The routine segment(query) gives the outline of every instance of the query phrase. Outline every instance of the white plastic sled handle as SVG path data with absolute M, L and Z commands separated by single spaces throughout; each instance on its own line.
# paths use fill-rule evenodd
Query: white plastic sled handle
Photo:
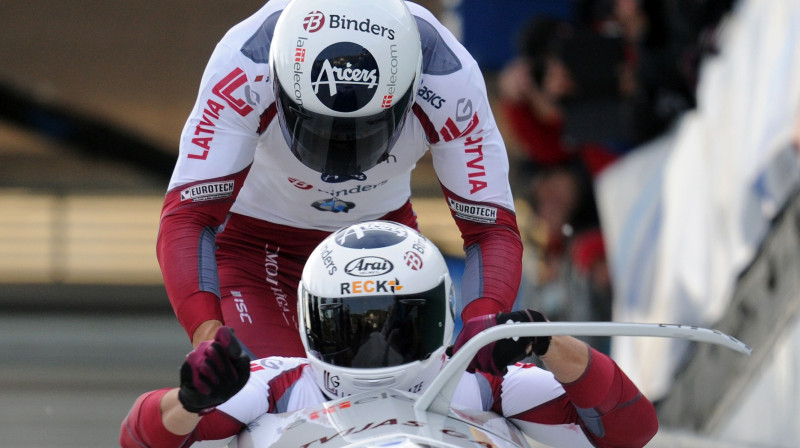
M 485 330 L 476 335 L 461 347 L 417 401 L 414 407 L 419 411 L 431 411 L 447 416 L 452 397 L 463 372 L 473 358 L 482 347 L 500 339 L 515 337 L 526 337 L 563 335 L 578 336 L 641 336 L 679 338 L 720 345 L 748 355 L 753 351 L 748 345 L 737 339 L 719 331 L 700 327 L 676 324 L 626 323 L 604 322 L 541 322 L 539 323 L 517 323 L 509 325 L 498 325 Z

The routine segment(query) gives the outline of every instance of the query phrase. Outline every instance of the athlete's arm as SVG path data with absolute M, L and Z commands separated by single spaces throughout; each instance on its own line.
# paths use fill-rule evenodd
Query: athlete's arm
M 525 370 L 537 369 L 529 365 L 510 373 L 502 382 L 502 389 L 510 393 L 507 398 L 503 393 L 505 403 L 495 409 L 508 417 L 523 422 L 554 424 L 578 424 L 595 447 L 642 447 L 657 433 L 658 422 L 654 406 L 638 389 L 611 358 L 589 347 L 586 343 L 569 336 L 553 336 L 548 349 L 541 359 L 563 389 L 563 393 L 557 393 L 540 403 L 525 403 L 526 397 L 536 395 L 533 391 L 541 388 L 552 389 L 555 384 L 540 375 L 526 375 Z M 532 392 L 523 393 L 526 388 Z
M 462 318 L 464 322 L 477 316 L 511 311 L 516 298 L 521 279 L 523 246 L 517 224 L 515 210 L 508 178 L 508 163 L 506 149 L 487 102 L 475 100 L 470 103 L 473 111 L 471 118 L 454 128 L 461 132 L 460 137 L 447 141 L 444 137 L 432 147 L 433 160 L 448 206 L 464 242 L 466 264 L 462 289 Z
M 157 254 L 168 295 L 176 316 L 194 344 L 210 339 L 223 321 L 219 300 L 220 294 L 215 255 L 216 234 L 222 225 L 246 178 L 253 160 L 261 125 L 261 115 L 266 114 L 272 101 L 271 89 L 266 81 L 267 65 L 248 58 L 239 51 L 240 44 L 227 34 L 214 51 L 203 74 L 197 99 L 181 134 L 180 151 L 164 203 L 157 245 Z
M 583 342 L 573 337 L 565 336 L 552 336 L 547 352 L 543 355 L 539 357 L 553 374 L 556 380 L 563 384 L 577 381 L 587 372 L 591 355 L 591 350 L 589 346 Z
M 492 223 L 479 223 L 461 218 L 452 209 L 451 200 L 451 212 L 463 238 L 466 256 L 464 278 L 462 286 L 462 302 L 464 306 L 461 316 L 463 322 L 479 316 L 511 311 L 517 295 L 521 277 L 523 247 L 515 216 L 511 211 L 488 204 L 475 204 L 474 206 L 497 210 L 498 220 Z
M 510 311 L 515 301 L 521 277 L 522 243 L 516 221 L 514 205 L 508 178 L 509 166 L 506 147 L 493 116 L 486 91 L 485 81 L 477 63 L 452 34 L 428 14 L 420 12 L 419 27 L 423 42 L 424 63 L 420 90 L 413 108 L 414 118 L 420 123 L 429 144 L 434 166 L 446 200 L 463 239 L 466 253 L 466 268 L 462 290 L 462 319 L 466 321 L 477 316 Z
M 222 440 L 237 434 L 246 426 L 218 409 L 204 416 L 186 411 L 178 400 L 178 388 L 174 389 L 161 389 L 143 394 L 136 400 L 132 408 L 121 424 L 120 439 L 120 447 L 125 448 L 160 447 L 165 448 L 188 446 L 195 441 L 204 440 Z
M 572 404 L 578 412 L 586 435 L 599 447 L 644 446 L 658 431 L 658 421 L 654 406 L 638 389 L 612 359 L 574 338 L 566 336 L 554 336 L 547 354 L 541 358 L 562 384 Z M 585 366 L 582 374 L 580 366 Z
M 121 424 L 119 441 L 122 448 L 134 448 L 158 446 L 169 447 L 180 447 L 187 438 L 186 433 L 180 434 L 170 432 L 161 417 L 161 401 L 171 389 L 161 389 L 144 394 L 138 397 L 130 411 Z M 165 409 L 172 417 L 174 413 L 168 404 Z M 177 389 L 174 389 L 173 400 L 177 402 Z M 194 422 L 193 429 L 198 422 Z M 200 417 L 195 414 L 198 421 Z M 180 403 L 176 404 L 180 407 Z
M 179 186 L 169 191 L 165 199 L 156 247 L 157 256 L 169 299 L 178 320 L 196 347 L 200 342 L 212 339 L 218 327 L 222 325 L 223 319 L 220 303 L 220 295 L 216 261 L 216 233 L 225 220 L 229 209 L 244 181 L 248 170 L 221 178 Z M 215 199 L 194 201 L 190 192 L 194 189 L 200 190 L 207 185 L 231 185 L 231 190 L 228 196 Z
M 193 431 L 197 426 L 202 418 L 199 414 L 190 412 L 183 407 L 178 398 L 179 389 L 175 388 L 170 390 L 162 396 L 160 403 L 161 421 L 163 425 L 170 433 L 178 435 L 186 435 Z
M 251 375 L 249 358 L 242 352 L 240 343 L 231 329 L 226 327 L 217 332 L 213 341 L 206 341 L 187 355 L 180 371 L 180 388 L 158 390 L 144 394 L 137 399 L 121 427 L 120 442 L 122 446 L 182 446 L 186 440 L 222 439 L 237 434 L 244 425 L 222 412 L 217 412 L 217 406 L 226 402 L 246 386 Z

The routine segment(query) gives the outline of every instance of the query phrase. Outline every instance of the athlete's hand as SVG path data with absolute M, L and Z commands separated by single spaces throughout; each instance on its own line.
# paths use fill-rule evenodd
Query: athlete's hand
M 550 336 L 540 336 L 538 337 L 529 337 L 509 338 L 496 341 L 482 348 L 468 365 L 467 370 L 472 373 L 477 370 L 500 376 L 504 375 L 507 371 L 507 366 L 513 364 L 527 356 L 532 352 L 538 356 L 543 356 L 548 350 L 551 338 Z M 457 338 L 454 345 L 448 348 L 448 355 L 456 353 L 465 343 L 477 334 L 484 330 L 500 324 L 508 324 L 524 322 L 547 322 L 546 317 L 540 312 L 530 309 L 506 313 L 501 313 L 476 317 L 469 320 L 464 326 Z
M 214 340 L 202 342 L 192 351 L 187 356 L 180 370 L 181 384 L 178 395 L 178 399 L 187 411 L 204 415 L 236 394 L 246 383 L 250 374 L 250 359 L 243 351 L 239 341 L 230 327 L 223 326 L 217 330 Z

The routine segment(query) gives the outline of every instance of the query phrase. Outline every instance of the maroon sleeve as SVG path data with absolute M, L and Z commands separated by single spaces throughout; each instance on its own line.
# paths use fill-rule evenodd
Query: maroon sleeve
M 192 433 L 185 435 L 176 435 L 168 431 L 162 423 L 160 405 L 161 399 L 171 389 L 161 389 L 142 394 L 135 402 L 132 408 L 121 424 L 120 443 L 121 448 L 170 448 L 187 447 L 196 441 L 207 440 L 223 440 L 235 435 L 245 428 L 244 424 L 221 411 L 215 410 L 203 417 L 198 425 Z
M 461 233 L 466 251 L 466 262 L 462 292 L 462 302 L 464 306 L 461 315 L 464 322 L 476 316 L 510 311 L 514 305 L 521 280 L 523 247 L 514 212 L 492 204 L 477 203 L 461 197 L 442 187 L 445 197 L 454 199 L 461 203 L 472 204 L 497 211 L 493 222 L 478 222 L 461 218 L 451 207 L 451 213 Z
M 603 448 L 618 447 L 643 447 L 658 431 L 658 421 L 654 406 L 637 388 L 612 359 L 590 347 L 590 363 L 585 373 L 576 381 L 562 385 L 566 392 L 548 402 L 537 405 L 521 413 L 506 417 L 537 423 L 554 425 L 577 424 L 594 446 Z M 499 398 L 502 388 L 502 378 L 486 376 L 492 386 L 494 396 Z M 502 413 L 502 405 L 498 399 L 492 406 L 496 412 Z
M 172 189 L 167 193 L 162 211 L 157 244 L 157 255 L 169 300 L 180 323 L 187 333 L 190 339 L 199 325 L 208 320 L 223 320 L 219 301 L 220 295 L 215 253 L 216 232 L 225 221 L 229 210 L 239 191 L 249 171 L 249 167 L 241 172 L 222 178 L 199 181 Z M 229 190 L 220 192 L 215 199 L 209 192 L 212 188 L 220 189 L 220 185 L 230 185 Z
M 612 359 L 594 349 L 590 349 L 590 364 L 585 373 L 577 381 L 563 385 L 567 395 L 575 408 L 580 419 L 580 424 L 586 434 L 597 447 L 643 447 L 658 431 L 658 421 L 654 406 L 638 389 Z
M 160 406 L 161 398 L 171 389 L 161 389 L 143 394 L 135 401 L 133 406 L 121 424 L 120 439 L 120 447 L 125 448 L 162 447 L 181 447 L 190 437 L 186 435 L 181 436 L 170 433 L 162 424 Z

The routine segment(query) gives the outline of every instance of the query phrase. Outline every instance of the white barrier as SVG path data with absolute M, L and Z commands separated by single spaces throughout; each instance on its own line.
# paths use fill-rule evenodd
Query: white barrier
M 597 183 L 598 204 L 605 233 L 615 289 L 614 321 L 675 322 L 711 327 L 721 316 L 729 303 L 737 277 L 751 261 L 769 229 L 770 222 L 800 184 L 797 150 L 792 144 L 792 133 L 797 131 L 800 96 L 800 2 L 743 0 L 725 26 L 719 55 L 709 58 L 701 68 L 697 110 L 687 113 L 670 133 L 635 152 L 602 174 Z M 612 356 L 650 398 L 657 399 L 667 393 L 688 344 L 680 340 L 616 339 L 612 343 Z

